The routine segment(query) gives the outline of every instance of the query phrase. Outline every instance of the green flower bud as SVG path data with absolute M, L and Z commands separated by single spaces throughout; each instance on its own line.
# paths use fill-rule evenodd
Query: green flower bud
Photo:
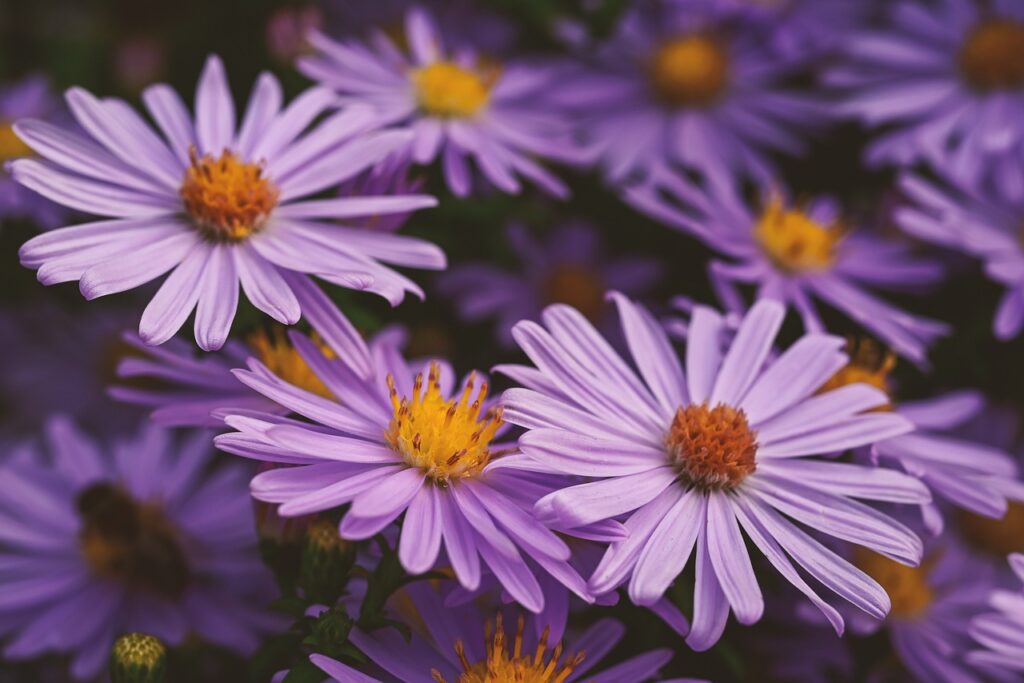
M 321 519 L 312 523 L 307 529 L 303 550 L 300 583 L 309 601 L 330 606 L 336 603 L 348 582 L 349 574 L 355 560 L 355 549 L 353 544 L 341 538 L 338 533 L 337 525 L 329 520 Z
M 122 636 L 116 640 L 111 651 L 110 662 L 110 676 L 113 683 L 163 683 L 166 678 L 167 650 L 160 640 L 150 635 L 139 633 L 130 633 Z

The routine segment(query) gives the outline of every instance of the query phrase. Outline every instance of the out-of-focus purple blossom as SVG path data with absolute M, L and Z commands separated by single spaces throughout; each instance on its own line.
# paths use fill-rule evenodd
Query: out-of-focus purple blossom
M 975 617 L 970 623 L 970 634 L 982 647 L 967 653 L 967 661 L 998 680 L 1015 681 L 1024 673 L 1024 592 L 1019 587 L 1015 590 L 995 590 L 988 597 L 987 602 L 992 611 Z M 1015 553 L 1009 556 L 1009 563 L 1018 580 L 1024 583 L 1024 555 Z
M 719 640 L 731 612 L 745 625 L 759 621 L 765 605 L 742 532 L 779 572 L 825 614 L 838 633 L 843 633 L 843 618 L 806 583 L 789 558 L 838 595 L 879 618 L 888 613 L 889 599 L 880 587 L 794 524 L 793 520 L 827 535 L 870 548 L 911 566 L 920 560 L 921 542 L 910 529 L 860 501 L 924 504 L 931 496 L 918 480 L 899 472 L 814 458 L 910 432 L 912 424 L 896 414 L 865 411 L 886 403 L 886 395 L 862 383 L 819 394 L 820 385 L 847 362 L 840 338 L 814 333 L 805 336 L 765 367 L 786 310 L 777 302 L 759 301 L 744 318 L 727 350 L 721 349 L 722 317 L 704 306 L 694 310 L 687 341 L 685 370 L 663 329 L 645 309 L 614 293 L 633 366 L 616 353 L 577 311 L 557 304 L 544 311 L 543 325 L 524 321 L 513 330 L 517 341 L 536 367 L 502 366 L 496 368 L 527 387 L 504 392 L 505 418 L 528 430 L 519 440 L 520 455 L 507 456 L 504 468 L 559 472 L 593 479 L 545 495 L 533 508 L 544 522 L 570 528 L 622 517 L 630 536 L 612 543 L 589 581 L 589 589 L 597 596 L 626 584 L 633 603 L 653 606 L 695 556 L 694 622 L 686 643 L 703 651 Z
M 1007 340 L 1017 336 L 1024 327 L 1024 247 L 1020 235 L 1024 206 L 1024 195 L 1015 200 L 1006 198 L 1000 191 L 959 187 L 946 183 L 929 181 L 918 175 L 908 174 L 901 179 L 900 188 L 914 204 L 900 207 L 893 214 L 897 224 L 909 234 L 932 243 L 966 253 L 983 261 L 987 276 L 1004 286 L 1005 292 L 993 318 L 993 332 L 998 339 Z
M 50 228 L 59 224 L 66 212 L 56 204 L 15 182 L 6 168 L 6 163 L 20 157 L 30 156 L 34 153 L 14 132 L 13 125 L 18 119 L 29 117 L 49 119 L 59 112 L 59 100 L 52 94 L 48 81 L 44 76 L 36 74 L 28 76 L 17 82 L 0 85 L 0 223 L 6 218 L 25 218 L 35 221 L 41 228 Z
M 511 334 L 512 327 L 520 320 L 536 320 L 544 307 L 553 303 L 563 303 L 571 305 L 600 327 L 609 319 L 610 308 L 605 302 L 605 291 L 620 291 L 634 297 L 640 297 L 649 291 L 664 274 L 660 261 L 646 257 L 618 257 L 608 254 L 599 234 L 592 226 L 577 221 L 558 227 L 544 239 L 538 240 L 521 224 L 511 224 L 505 231 L 506 242 L 520 262 L 520 273 L 484 263 L 474 263 L 454 267 L 439 277 L 437 287 L 439 294 L 452 300 L 463 320 L 473 322 L 494 318 L 497 340 L 506 347 L 514 344 Z
M 768 180 L 774 173 L 767 153 L 777 151 L 797 155 L 804 152 L 807 133 L 826 122 L 828 111 L 814 100 L 780 84 L 793 70 L 793 63 L 773 53 L 749 31 L 734 30 L 735 13 L 724 5 L 703 0 L 681 0 L 674 2 L 638 3 L 622 17 L 615 35 L 588 60 L 568 69 L 551 95 L 577 127 L 584 156 L 598 164 L 613 183 L 674 172 L 697 173 L 712 184 L 730 184 L 740 179 Z
M 436 20 L 420 7 L 408 11 L 405 20 L 406 47 L 401 47 L 385 34 L 377 32 L 370 42 L 335 40 L 314 32 L 309 38 L 318 53 L 298 60 L 298 68 L 306 75 L 337 91 L 342 102 L 368 104 L 374 108 L 376 124 L 410 132 L 411 137 L 403 147 L 405 157 L 420 165 L 439 161 L 451 192 L 464 197 L 472 191 L 474 174 L 470 160 L 491 185 L 507 193 L 519 193 L 522 179 L 529 180 L 554 196 L 565 197 L 568 187 L 534 158 L 576 160 L 565 120 L 543 104 L 549 91 L 562 86 L 553 67 L 512 62 L 497 62 L 456 41 L 445 42 Z
M 87 300 L 132 289 L 170 273 L 142 314 L 138 334 L 147 344 L 158 345 L 171 338 L 195 310 L 195 338 L 203 350 L 218 350 L 228 338 L 242 289 L 253 305 L 282 324 L 294 324 L 303 313 L 295 289 L 311 285 L 311 275 L 344 287 L 375 292 L 396 306 L 408 292 L 423 295 L 418 285 L 384 264 L 440 269 L 446 264 L 443 253 L 432 244 L 407 237 L 352 228 L 331 222 L 388 213 L 403 213 L 437 204 L 433 197 L 418 195 L 309 199 L 371 167 L 406 144 L 411 134 L 401 131 L 365 132 L 378 123 L 372 108 L 357 104 L 338 110 L 338 99 L 325 88 L 309 88 L 286 108 L 278 79 L 262 73 L 239 125 L 223 62 L 211 55 L 198 82 L 194 117 L 169 85 L 150 86 L 142 96 L 160 134 L 122 100 L 97 98 L 79 87 L 67 91 L 67 102 L 88 137 L 31 118 L 17 122 L 15 131 L 46 160 L 20 159 L 9 164 L 16 181 L 65 205 L 110 219 L 53 230 L 30 240 L 20 249 L 21 264 L 37 270 L 43 284 L 77 281 Z
M 944 323 L 908 313 L 876 296 L 872 291 L 919 292 L 942 279 L 944 272 L 940 262 L 915 255 L 907 242 L 882 239 L 863 229 L 850 229 L 835 201 L 824 197 L 801 205 L 788 202 L 778 190 L 764 195 L 760 206 L 753 206 L 730 189 L 701 192 L 685 182 L 673 179 L 659 188 L 649 185 L 632 188 L 624 195 L 629 202 L 652 217 L 696 237 L 726 258 L 712 260 L 709 265 L 710 280 L 724 306 L 732 312 L 745 310 L 747 304 L 739 286 L 756 287 L 756 300 L 777 300 L 798 310 L 806 330 L 816 332 L 825 329 L 816 305 L 816 299 L 845 314 L 906 358 L 925 366 L 928 347 L 950 330 Z
M 147 34 L 139 34 L 126 37 L 115 47 L 114 66 L 115 73 L 121 86 L 130 91 L 138 91 L 163 77 L 166 66 L 165 61 L 165 46 L 159 37 Z
M 67 420 L 55 418 L 44 429 L 42 446 L 24 445 L 4 463 L 2 477 L 12 487 L 0 502 L 0 543 L 0 580 L 5 588 L 0 601 L 0 634 L 5 635 L 4 657 L 18 661 L 54 652 L 71 656 L 71 675 L 78 680 L 94 679 L 105 665 L 115 637 L 133 631 L 151 634 L 171 645 L 180 645 L 190 634 L 242 653 L 253 652 L 264 634 L 281 624 L 261 606 L 273 599 L 272 579 L 258 560 L 244 468 L 232 465 L 207 473 L 212 453 L 209 433 L 199 432 L 177 444 L 170 432 L 148 425 L 133 436 L 104 445 L 89 439 Z
M 412 195 L 420 193 L 424 185 L 424 178 L 412 174 L 408 161 L 397 155 L 386 159 L 367 171 L 341 184 L 337 193 L 340 198 L 368 196 Z M 391 233 L 400 229 L 412 215 L 411 211 L 369 215 L 349 220 L 351 225 L 374 231 Z
M 731 9 L 743 18 L 744 29 L 760 37 L 775 52 L 783 57 L 804 64 L 811 60 L 834 54 L 841 49 L 849 34 L 860 27 L 870 9 L 870 4 L 861 0 L 716 0 L 720 5 Z
M 268 52 L 277 60 L 286 63 L 290 63 L 311 49 L 307 36 L 310 32 L 320 30 L 325 22 L 322 10 L 314 5 L 297 7 L 284 7 L 278 10 L 268 19 L 265 36 Z
M 880 29 L 868 29 L 848 37 L 845 46 L 846 60 L 826 73 L 826 83 L 842 90 L 847 97 L 839 109 L 869 126 L 884 129 L 867 151 L 866 160 L 870 165 L 891 164 L 906 166 L 922 160 L 967 184 L 992 184 L 1008 197 L 1024 201 L 1024 5 L 1017 0 L 940 0 L 930 3 L 903 0 L 884 3 L 889 22 Z

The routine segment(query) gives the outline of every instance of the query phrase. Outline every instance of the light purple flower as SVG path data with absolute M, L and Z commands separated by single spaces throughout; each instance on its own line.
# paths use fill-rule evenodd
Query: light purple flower
M 1000 340 L 1008 340 L 1018 335 L 1024 325 L 1024 250 L 1020 238 L 1021 218 L 1024 214 L 1024 194 L 1017 200 L 1005 199 L 1000 192 L 926 181 L 918 175 L 908 174 L 901 179 L 900 188 L 912 201 L 913 205 L 899 207 L 894 214 L 895 221 L 905 231 L 918 238 L 971 255 L 983 261 L 986 275 L 1006 288 L 993 320 L 993 332 Z
M 550 637 L 544 628 L 535 626 L 536 617 L 513 607 L 489 612 L 474 604 L 453 608 L 445 603 L 440 593 L 422 583 L 411 586 L 408 593 L 427 633 L 415 633 L 408 641 L 395 629 L 384 629 L 368 634 L 355 628 L 349 639 L 370 659 L 373 676 L 323 655 L 312 655 L 310 660 L 337 682 L 351 683 L 457 683 L 473 673 L 475 681 L 482 672 L 495 671 L 494 681 L 586 681 L 590 683 L 641 683 L 651 680 L 673 655 L 667 649 L 651 650 L 595 673 L 603 659 L 626 634 L 624 626 L 613 619 L 602 618 L 563 644 L 561 637 Z
M 911 530 L 858 500 L 921 504 L 930 498 L 927 489 L 914 478 L 898 472 L 809 457 L 866 445 L 910 431 L 912 424 L 896 414 L 863 412 L 887 402 L 886 395 L 861 383 L 818 395 L 821 384 L 847 362 L 841 338 L 809 333 L 765 367 L 786 310 L 778 302 L 759 301 L 744 318 L 727 352 L 720 347 L 723 318 L 704 306 L 694 310 L 686 351 L 686 372 L 663 329 L 645 309 L 614 293 L 634 367 L 621 358 L 577 311 L 559 304 L 546 309 L 542 325 L 526 321 L 515 328 L 516 339 L 537 368 L 504 366 L 498 369 L 527 387 L 504 393 L 505 418 L 529 430 L 519 440 L 520 455 L 505 457 L 501 466 L 590 477 L 593 481 L 555 491 L 536 502 L 535 512 L 543 522 L 570 528 L 624 516 L 629 538 L 612 543 L 588 584 L 597 596 L 628 582 L 629 597 L 639 605 L 657 602 L 694 555 L 696 570 L 692 627 L 686 642 L 696 650 L 707 649 L 719 639 L 731 609 L 742 624 L 759 620 L 764 604 L 742 533 L 790 583 L 807 596 L 841 634 L 843 618 L 803 580 L 791 560 L 835 593 L 877 618 L 889 611 L 889 598 L 877 584 L 814 539 L 798 525 L 871 548 L 906 565 L 920 560 L 921 542 Z
M 99 99 L 77 87 L 67 92 L 70 109 L 89 138 L 30 118 L 16 124 L 16 132 L 46 160 L 18 160 L 9 165 L 17 181 L 65 205 L 112 219 L 54 230 L 29 241 L 20 250 L 22 264 L 35 269 L 44 285 L 77 280 L 87 299 L 132 289 L 170 272 L 142 315 L 138 333 L 147 344 L 158 345 L 170 339 L 195 309 L 195 337 L 204 350 L 218 349 L 226 342 L 237 307 L 239 284 L 255 306 L 283 324 L 296 323 L 302 310 L 293 288 L 310 273 L 334 284 L 373 291 L 397 305 L 407 291 L 423 296 L 416 284 L 381 263 L 443 269 L 445 256 L 434 246 L 416 239 L 346 227 L 329 222 L 433 206 L 435 199 L 420 195 L 302 200 L 349 179 L 389 155 L 406 142 L 409 134 L 398 131 L 362 134 L 376 119 L 372 109 L 353 105 L 334 112 L 338 100 L 326 89 L 312 87 L 283 109 L 280 84 L 270 73 L 261 75 L 239 128 L 223 65 L 217 57 L 209 57 L 198 86 L 194 122 L 178 95 L 165 84 L 150 86 L 142 96 L 162 136 L 120 99 Z
M 49 118 L 59 110 L 58 104 L 45 77 L 38 75 L 31 75 L 13 83 L 0 86 L 0 164 L 15 158 L 31 155 L 32 151 L 14 134 L 13 125 L 17 119 L 26 117 Z M 10 217 L 17 218 L 25 217 L 35 221 L 43 228 L 52 228 L 62 220 L 66 212 L 52 202 L 18 185 L 4 169 L 0 169 L 0 220 Z
M 506 231 L 506 241 L 521 263 L 521 274 L 484 263 L 474 263 L 454 267 L 439 277 L 437 288 L 441 296 L 452 299 L 462 319 L 470 323 L 495 317 L 497 340 L 505 346 L 513 346 L 511 331 L 516 322 L 526 319 L 536 320 L 545 306 L 554 303 L 566 303 L 580 310 L 592 322 L 599 323 L 607 318 L 609 310 L 603 295 L 609 288 L 634 296 L 645 294 L 660 278 L 664 270 L 658 260 L 641 257 L 615 257 L 608 254 L 597 231 L 588 224 L 573 222 L 558 227 L 543 241 L 536 239 L 522 224 L 511 224 Z
M 591 62 L 570 70 L 552 94 L 578 127 L 587 156 L 598 162 L 611 182 L 622 183 L 634 176 L 676 170 L 695 172 L 716 185 L 747 179 L 767 180 L 774 174 L 767 153 L 776 150 L 799 156 L 806 148 L 801 134 L 822 124 L 827 112 L 813 100 L 782 87 L 779 82 L 794 71 L 792 65 L 770 52 L 751 31 L 733 30 L 734 13 L 730 8 L 703 0 L 638 4 L 622 17 L 616 35 L 593 55 Z
M 1024 672 L 1024 591 L 1018 590 L 997 590 L 992 592 L 988 600 L 992 612 L 975 617 L 970 623 L 970 634 L 982 647 L 967 654 L 968 661 L 1000 680 L 1017 680 Z M 1024 582 L 1024 554 L 1011 554 L 1009 558 L 1009 564 L 1019 580 Z
M 885 5 L 889 20 L 883 28 L 849 36 L 845 46 L 846 59 L 826 73 L 825 82 L 846 92 L 846 99 L 839 109 L 874 128 L 885 129 L 867 151 L 867 163 L 874 165 L 885 164 L 909 165 L 922 160 L 966 183 L 992 182 L 1011 198 L 1024 199 L 1024 66 L 1024 6 L 1017 0 L 994 0 L 984 3 L 971 0 L 938 0 L 928 4 L 907 0 L 896 0 Z
M 343 101 L 372 105 L 378 125 L 389 126 L 410 133 L 402 153 L 417 164 L 427 164 L 439 159 L 448 186 L 458 197 L 470 194 L 473 182 L 470 159 L 489 182 L 505 193 L 519 193 L 523 177 L 559 198 L 567 195 L 566 185 L 533 158 L 575 159 L 564 120 L 542 106 L 546 94 L 558 85 L 550 68 L 509 62 L 500 64 L 489 62 L 467 45 L 446 46 L 436 23 L 423 8 L 413 8 L 406 14 L 405 33 L 410 53 L 403 52 L 384 33 L 377 32 L 370 43 L 334 40 L 316 32 L 309 37 L 318 54 L 298 60 L 298 70 L 338 92 Z
M 849 33 L 860 26 L 870 8 L 869 4 L 858 0 L 731 0 L 717 0 L 720 4 L 731 9 L 742 16 L 747 30 L 757 32 L 773 51 L 784 57 L 806 64 L 809 60 L 831 55 L 840 49 Z
M 510 596 L 534 613 L 544 609 L 544 595 L 533 568 L 540 567 L 588 602 L 592 601 L 584 581 L 569 564 L 570 548 L 529 513 L 535 501 L 555 487 L 558 479 L 502 467 L 510 444 L 493 443 L 503 426 L 500 407 L 487 400 L 488 385 L 473 373 L 455 393 L 454 372 L 445 362 L 408 364 L 394 345 L 369 348 L 337 310 L 331 319 L 315 321 L 315 328 L 338 361 L 326 359 L 322 350 L 303 334 L 289 334 L 297 352 L 332 394 L 333 400 L 288 384 L 254 358 L 234 374 L 244 385 L 311 422 L 301 422 L 267 412 L 240 411 L 224 418 L 237 431 L 215 439 L 221 449 L 245 457 L 293 466 L 259 473 L 250 484 L 254 498 L 279 505 L 279 514 L 288 518 L 352 503 L 338 527 L 342 537 L 357 541 L 375 536 L 406 512 L 398 546 L 399 560 L 414 575 L 434 568 L 443 554 L 461 585 L 472 591 L 480 585 L 483 568 L 492 572 Z M 606 541 L 624 535 L 620 524 L 611 521 L 580 530 Z
M 233 465 L 210 472 L 210 434 L 199 432 L 176 444 L 171 433 L 149 425 L 130 438 L 102 446 L 83 435 L 68 420 L 54 418 L 43 433 L 44 449 L 24 444 L 3 466 L 3 479 L 9 487 L 0 503 L 0 582 L 5 587 L 0 600 L 0 632 L 7 638 L 3 656 L 14 661 L 54 652 L 71 656 L 71 675 L 78 680 L 95 677 L 105 665 L 115 637 L 134 630 L 151 634 L 171 645 L 181 644 L 190 634 L 242 653 L 251 652 L 278 621 L 260 607 L 272 598 L 272 581 L 257 556 L 251 509 L 245 490 L 245 469 Z
M 778 191 L 767 192 L 758 209 L 727 188 L 702 193 L 681 180 L 670 179 L 659 188 L 648 185 L 627 190 L 626 199 L 640 210 L 670 226 L 697 237 L 724 258 L 710 261 L 709 278 L 724 307 L 733 312 L 745 310 L 746 304 L 738 285 L 756 286 L 756 300 L 773 299 L 797 309 L 807 331 L 818 332 L 825 330 L 815 300 L 819 300 L 855 321 L 901 355 L 924 366 L 928 347 L 950 329 L 945 323 L 907 313 L 875 295 L 873 291 L 917 292 L 941 280 L 944 271 L 938 262 L 915 256 L 906 242 L 879 239 L 866 230 L 850 229 L 835 201 L 823 197 L 806 204 L 789 204 Z

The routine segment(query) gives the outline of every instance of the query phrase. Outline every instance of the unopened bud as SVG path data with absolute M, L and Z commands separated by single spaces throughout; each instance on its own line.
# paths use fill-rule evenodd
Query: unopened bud
M 140 633 L 129 633 L 118 638 L 113 645 L 110 658 L 110 676 L 113 683 L 163 683 L 166 678 L 166 648 L 157 637 Z
M 354 563 L 355 555 L 354 545 L 339 536 L 337 524 L 325 519 L 321 519 L 311 523 L 307 529 L 303 551 L 300 583 L 309 601 L 330 606 L 335 604 L 347 585 L 350 571 Z

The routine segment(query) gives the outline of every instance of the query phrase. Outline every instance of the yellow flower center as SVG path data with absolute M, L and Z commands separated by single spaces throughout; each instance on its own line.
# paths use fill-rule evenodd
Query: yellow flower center
M 966 81 L 975 88 L 983 91 L 987 90 L 1010 89 L 1024 87 L 1024 23 L 1011 19 L 988 19 L 983 21 L 972 30 L 960 50 L 959 59 L 960 68 Z
M 475 373 L 471 374 L 460 396 L 447 401 L 442 394 L 439 381 L 441 367 L 436 363 L 431 363 L 425 387 L 422 372 L 415 377 L 412 397 L 399 397 L 393 377 L 389 375 L 387 379 L 393 410 L 393 417 L 385 432 L 386 441 L 410 465 L 421 469 L 438 484 L 446 486 L 449 480 L 477 476 L 491 459 L 490 443 L 502 422 L 501 407 L 480 414 L 488 392 L 488 384 L 484 381 L 474 399 Z
M 212 240 L 234 242 L 241 241 L 262 228 L 270 213 L 277 205 L 279 190 L 264 174 L 261 164 L 243 162 L 235 153 L 225 150 L 217 159 L 210 155 L 198 157 L 194 147 L 190 152 L 191 164 L 187 170 L 180 191 L 186 210 L 199 230 Z
M 541 288 L 541 295 L 546 303 L 563 303 L 574 307 L 588 319 L 594 321 L 600 318 L 605 306 L 605 290 L 600 278 L 590 269 L 578 265 L 566 264 L 554 268 L 544 281 Z
M 733 489 L 756 469 L 756 433 L 749 426 L 744 411 L 722 404 L 710 408 L 706 404 L 691 404 L 677 411 L 666 440 L 670 456 L 685 483 L 706 490 Z
M 823 226 L 813 220 L 805 211 L 798 209 L 788 209 L 783 206 L 781 198 L 775 196 L 768 203 L 754 228 L 754 236 L 764 252 L 777 267 L 789 273 L 813 272 L 827 269 L 834 262 L 836 245 L 842 234 L 842 229 L 839 225 Z
M 79 538 L 80 548 L 88 564 L 95 574 L 118 581 L 127 587 L 148 592 L 167 599 L 178 599 L 184 594 L 190 579 L 188 561 L 177 530 L 156 504 L 138 502 L 117 486 L 107 483 L 99 483 L 86 488 L 77 498 L 77 506 L 82 522 Z
M 32 151 L 16 134 L 11 123 L 0 121 L 0 162 L 31 155 Z
M 932 602 L 934 593 L 928 583 L 929 570 L 936 558 L 926 558 L 919 567 L 910 567 L 858 546 L 854 552 L 854 563 L 881 585 L 890 598 L 892 606 L 889 616 L 904 619 L 914 618 L 923 614 Z
M 890 351 L 883 351 L 878 344 L 867 338 L 863 338 L 858 341 L 851 339 L 847 342 L 847 352 L 849 356 L 849 362 L 824 383 L 818 393 L 822 393 L 856 383 L 867 384 L 889 394 L 889 375 L 896 365 L 896 355 Z M 891 403 L 872 410 L 892 410 Z
M 275 328 L 272 335 L 265 330 L 258 331 L 248 337 L 248 345 L 269 370 L 288 383 L 328 399 L 335 399 L 334 395 L 311 369 L 288 340 L 282 328 Z M 334 351 L 314 335 L 313 340 L 327 359 L 336 358 Z
M 651 85 L 659 99 L 673 106 L 706 106 L 716 102 L 728 84 L 730 65 L 728 55 L 723 45 L 714 37 L 698 34 L 694 34 L 675 39 L 665 43 L 656 51 L 649 66 Z
M 1009 554 L 1024 551 L 1024 503 L 1010 501 L 1005 515 L 1000 519 L 992 519 L 961 510 L 958 517 L 959 525 L 967 542 L 978 549 L 997 557 L 1002 558 Z
M 560 642 L 548 653 L 549 628 L 545 628 L 534 651 L 523 653 L 523 637 L 525 620 L 520 616 L 511 649 L 506 645 L 506 635 L 501 614 L 496 617 L 494 628 L 489 622 L 486 627 L 487 651 L 486 659 L 476 663 L 469 663 L 462 640 L 456 641 L 455 650 L 463 669 L 456 683 L 563 683 L 584 659 L 584 652 L 577 653 L 559 665 L 563 649 Z M 440 672 L 434 668 L 431 676 L 436 683 L 448 683 Z
M 464 68 L 452 62 L 440 61 L 411 71 L 411 79 L 416 91 L 417 100 L 423 111 L 434 116 L 448 118 L 467 118 L 475 115 L 488 103 L 491 88 L 497 80 L 498 72 L 496 68 L 482 70 L 478 73 Z

